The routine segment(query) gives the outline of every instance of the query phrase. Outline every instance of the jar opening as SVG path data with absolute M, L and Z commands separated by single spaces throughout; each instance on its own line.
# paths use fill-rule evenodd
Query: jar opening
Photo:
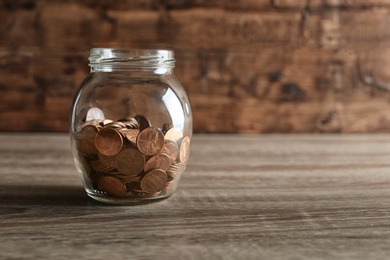
M 170 50 L 144 49 L 123 49 L 101 48 L 94 48 L 90 50 L 89 65 L 91 68 L 91 72 L 102 71 L 110 71 L 124 69 L 149 69 L 170 68 L 174 68 L 175 64 L 174 51 Z

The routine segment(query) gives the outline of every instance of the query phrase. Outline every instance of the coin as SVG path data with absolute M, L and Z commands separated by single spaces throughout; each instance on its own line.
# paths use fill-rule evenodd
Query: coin
M 126 127 L 129 129 L 137 129 L 139 128 L 139 124 L 137 120 L 134 118 L 127 118 L 127 120 L 122 122 L 126 125 Z
M 87 121 L 93 120 L 97 120 L 101 121 L 105 120 L 105 118 L 104 114 L 102 110 L 96 107 L 92 107 L 87 111 L 86 120 Z
M 100 130 L 96 136 L 95 140 L 95 144 L 98 151 L 104 155 L 109 156 L 114 156 L 118 154 L 121 150 L 123 145 L 123 140 L 122 136 L 119 132 L 112 128 L 102 128 L 104 129 Z
M 91 181 L 92 181 L 95 172 L 93 171 L 92 170 L 91 166 L 89 162 L 90 158 L 87 157 L 82 155 L 79 155 L 76 159 L 75 164 L 76 162 L 76 166 L 77 164 L 79 169 L 80 168 L 82 172 L 86 174 Z
M 168 178 L 167 181 L 167 185 L 165 186 L 168 186 L 168 184 L 172 184 L 175 178 L 167 174 Z
M 146 174 L 142 179 L 140 183 L 140 186 L 143 191 L 150 194 L 156 193 L 162 190 L 162 189 L 165 185 L 167 181 L 167 177 L 166 173 L 162 170 L 158 169 L 155 169 Z
M 179 141 L 183 136 L 183 134 L 181 130 L 177 128 L 172 128 L 168 130 L 165 135 L 165 139 L 171 140 L 177 143 L 179 142 Z
M 154 169 L 160 169 L 164 171 L 168 170 L 169 166 L 170 168 L 171 162 L 169 156 L 165 154 L 160 153 L 156 155 L 155 155 L 148 160 L 145 165 L 144 170 L 147 173 Z
M 144 157 L 141 152 L 135 149 L 131 148 L 127 148 L 123 150 L 116 156 L 116 164 L 119 171 L 124 174 L 131 176 L 136 175 L 142 171 L 144 167 L 145 163 L 145 161 Z
M 93 160 L 95 161 L 91 161 L 90 164 L 92 168 L 95 172 L 100 173 L 109 172 L 113 170 L 114 168 L 111 167 L 106 165 L 100 160 Z
M 114 122 L 114 121 L 110 119 L 106 119 L 102 121 L 101 124 L 103 126 L 105 126 L 109 124 Z
M 122 134 L 123 137 L 125 137 L 128 130 L 127 128 L 116 128 L 117 131 L 121 134 Z
M 119 121 L 115 122 L 112 122 L 105 125 L 105 127 L 107 127 L 117 129 L 126 128 L 126 125 L 122 122 L 118 122 Z
M 126 186 L 128 190 L 132 191 L 132 193 L 137 193 L 135 194 L 139 195 L 143 193 L 145 193 L 140 187 L 140 182 L 138 181 L 134 181 L 136 182 L 132 182 L 126 183 Z
M 114 156 L 107 156 L 103 154 L 99 153 L 98 152 L 98 157 L 101 162 L 105 165 L 111 168 L 111 169 L 115 169 L 116 167 L 116 157 Z
M 97 150 L 95 146 L 95 137 L 99 130 L 98 129 L 95 125 L 89 124 L 83 127 L 76 135 L 77 143 L 78 148 L 81 153 L 87 156 L 92 156 L 97 154 Z
M 179 164 L 175 163 L 177 164 L 172 164 L 166 172 L 166 173 L 168 177 L 169 178 L 170 178 L 174 179 L 176 176 L 178 172 L 179 168 Z
M 144 116 L 140 115 L 137 115 L 134 117 L 138 123 L 139 127 L 140 132 L 141 131 L 145 129 L 146 128 L 151 127 L 151 124 L 149 120 Z
M 164 136 L 162 132 L 158 129 L 153 127 L 150 127 L 146 128 L 140 132 L 137 138 L 137 146 L 140 151 L 144 154 L 147 155 L 154 155 L 158 153 L 162 148 L 164 144 Z
M 141 176 L 137 175 L 133 176 L 123 175 L 125 174 L 117 173 L 119 174 L 115 174 L 115 176 L 123 181 L 126 185 L 127 187 L 127 183 L 131 183 L 135 182 L 139 183 L 140 179 L 141 181 Z
M 161 193 L 161 191 L 157 191 L 159 192 L 151 193 L 146 193 L 142 196 L 146 198 L 147 196 L 147 198 L 156 197 L 160 195 Z
M 173 183 L 173 179 L 172 181 L 168 181 L 164 187 L 163 187 L 162 191 L 165 192 L 173 187 L 174 181 Z
M 183 161 L 187 160 L 189 153 L 190 140 L 188 136 L 185 136 L 182 141 L 180 146 L 179 157 L 179 161 L 181 162 L 185 162 Z
M 89 125 L 95 126 L 99 129 L 101 127 L 100 122 L 102 121 L 95 120 L 91 120 L 87 122 L 85 122 L 78 127 L 77 132 L 83 131 L 82 130 L 83 128 L 87 126 L 91 126 Z
M 139 130 L 135 129 L 128 129 L 126 132 L 125 136 L 127 140 L 131 142 L 132 145 L 136 146 L 137 144 L 137 137 L 139 133 Z
M 111 176 L 104 176 L 99 179 L 98 184 L 98 189 L 103 192 L 106 193 L 111 196 L 116 197 L 122 197 L 126 196 L 127 190 L 125 185 L 123 182 L 116 178 Z
M 169 156 L 171 163 L 175 162 L 177 159 L 179 152 L 178 148 L 177 143 L 171 140 L 165 140 L 164 146 L 163 147 L 160 151 L 159 153 L 167 154 Z

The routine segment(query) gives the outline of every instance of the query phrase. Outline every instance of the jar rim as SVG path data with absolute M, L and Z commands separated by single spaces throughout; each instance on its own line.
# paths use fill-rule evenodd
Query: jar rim
M 92 68 L 100 68 L 109 66 L 111 68 L 137 68 L 135 67 L 144 68 L 173 68 L 175 65 L 174 50 L 158 49 L 134 49 L 112 48 L 92 48 L 90 52 L 89 61 L 90 61 L 89 66 Z

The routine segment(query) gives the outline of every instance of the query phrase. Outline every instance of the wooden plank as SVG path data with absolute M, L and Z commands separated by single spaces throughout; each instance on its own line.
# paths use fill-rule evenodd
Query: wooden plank
M 190 160 L 177 192 L 167 200 L 149 205 L 135 206 L 115 206 L 103 205 L 89 200 L 83 190 L 70 153 L 69 140 L 66 134 L 0 134 L 0 171 L 2 180 L 0 186 L 0 249 L 3 258 L 14 259 L 32 258 L 37 259 L 69 258 L 88 259 L 126 258 L 193 259 L 237 259 L 243 257 L 247 259 L 284 259 L 288 258 L 305 259 L 331 258 L 336 259 L 385 259 L 389 254 L 389 200 L 388 192 L 390 183 L 388 155 L 390 139 L 388 135 L 264 135 L 243 136 L 235 135 L 195 135 L 192 142 Z

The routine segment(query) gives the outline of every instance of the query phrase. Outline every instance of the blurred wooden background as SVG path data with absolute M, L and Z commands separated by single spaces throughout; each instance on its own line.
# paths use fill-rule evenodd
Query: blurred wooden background
M 175 72 L 187 91 L 192 103 L 194 115 L 194 132 L 253 133 L 388 132 L 390 127 L 390 0 L 239 0 L 233 1 L 211 0 L 146 0 L 130 1 L 88 0 L 84 1 L 68 0 L 0 0 L 0 131 L 68 131 L 69 114 L 72 98 L 82 80 L 89 71 L 86 60 L 91 47 L 167 48 L 175 50 L 177 62 Z

